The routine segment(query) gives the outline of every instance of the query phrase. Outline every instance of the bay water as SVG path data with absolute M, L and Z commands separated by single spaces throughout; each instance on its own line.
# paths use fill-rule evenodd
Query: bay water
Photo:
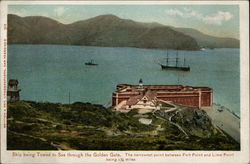
M 185 55 L 187 65 L 192 69 L 188 72 L 168 70 L 162 70 L 159 63 L 165 63 L 167 51 L 159 49 L 146 49 L 122 47 L 67 46 L 63 45 L 35 45 L 19 44 L 17 45 L 8 45 L 8 79 L 18 79 L 21 90 L 20 95 L 22 100 L 29 100 L 43 102 L 48 102 L 71 103 L 78 101 L 87 102 L 109 106 L 111 105 L 111 96 L 117 85 L 125 83 L 132 84 L 138 84 L 139 79 L 142 78 L 144 84 L 167 84 L 165 85 L 178 84 L 196 86 L 205 86 L 213 88 L 213 101 L 226 107 L 234 111 L 235 113 L 240 114 L 240 67 L 239 62 L 240 58 L 239 49 L 231 49 L 227 48 L 219 49 L 208 49 L 201 51 L 178 51 L 179 63 L 182 64 Z M 84 64 L 93 59 L 98 65 L 92 67 Z M 173 50 L 168 50 L 169 57 L 175 58 L 177 51 Z

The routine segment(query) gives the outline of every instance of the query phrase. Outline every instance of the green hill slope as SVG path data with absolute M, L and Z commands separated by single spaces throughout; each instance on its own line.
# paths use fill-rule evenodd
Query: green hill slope
M 55 44 L 78 45 L 98 46 L 121 47 L 155 48 L 181 49 L 190 50 L 197 50 L 200 48 L 197 43 L 192 37 L 176 31 L 168 27 L 155 24 L 139 23 L 131 20 L 121 19 L 113 15 L 104 15 L 82 21 L 79 21 L 71 24 L 65 25 L 49 18 L 39 16 L 23 17 L 24 18 L 14 15 L 8 15 L 8 42 L 14 44 Z
M 189 28 L 178 28 L 165 26 L 157 23 L 143 23 L 132 21 L 134 20 L 122 19 L 113 15 L 102 15 L 93 18 L 72 23 L 73 24 L 63 24 L 47 17 L 38 16 L 20 17 L 16 15 L 8 14 L 8 43 L 15 44 L 53 44 L 76 45 L 99 46 L 122 47 L 154 48 L 169 49 L 197 50 L 201 47 L 214 48 L 239 48 L 239 40 L 231 38 L 222 38 L 206 35 L 197 30 Z
M 238 48 L 240 47 L 240 43 L 239 40 L 232 38 L 223 38 L 211 36 L 204 34 L 197 30 L 189 28 L 172 28 L 176 31 L 178 31 L 190 36 L 192 36 L 198 42 L 199 46 L 207 48 Z
M 167 116 L 163 116 L 160 110 L 155 113 L 139 114 L 134 110 L 128 113 L 116 113 L 102 106 L 85 103 L 76 103 L 69 105 L 50 103 L 42 103 L 21 101 L 12 104 L 8 104 L 8 116 L 7 149 L 10 150 L 239 150 L 239 144 L 223 132 L 214 127 L 205 113 L 203 116 L 195 114 L 197 109 L 191 108 L 180 107 L 179 110 L 182 116 L 176 115 L 171 119 L 175 122 L 168 122 Z M 139 120 L 146 119 L 153 121 L 148 125 L 144 124 Z M 187 134 L 186 136 L 181 130 L 176 127 L 177 123 Z M 185 122 L 187 118 L 192 121 Z

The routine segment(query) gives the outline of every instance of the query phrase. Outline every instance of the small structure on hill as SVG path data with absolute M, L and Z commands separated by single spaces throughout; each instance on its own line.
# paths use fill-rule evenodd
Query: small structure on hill
M 15 102 L 20 100 L 20 97 L 19 92 L 22 90 L 18 88 L 18 80 L 14 79 L 10 79 L 8 83 L 7 97 L 7 101 L 10 102 Z
M 112 106 L 119 110 L 119 109 L 123 109 L 128 110 L 137 108 L 138 109 L 143 108 L 150 109 L 155 109 L 160 108 L 159 101 L 163 101 L 170 102 L 176 104 L 192 107 L 196 107 L 200 108 L 206 106 L 212 106 L 212 89 L 208 87 L 198 87 L 178 85 L 142 85 L 142 81 L 140 78 L 139 85 L 123 84 L 117 85 L 116 91 L 112 95 Z

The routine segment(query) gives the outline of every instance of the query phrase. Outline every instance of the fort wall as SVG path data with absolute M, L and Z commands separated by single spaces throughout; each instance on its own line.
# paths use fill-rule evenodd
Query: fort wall
M 112 106 L 116 106 L 117 105 L 123 101 L 127 101 L 132 97 L 142 94 L 144 94 L 148 91 L 152 92 L 156 92 L 156 99 L 160 100 L 169 101 L 170 101 L 176 104 L 193 107 L 199 107 L 211 106 L 212 104 L 212 89 L 207 87 L 194 87 L 190 86 L 174 85 L 145 85 L 142 87 L 138 85 L 120 84 L 118 86 L 117 84 L 117 89 L 112 95 Z

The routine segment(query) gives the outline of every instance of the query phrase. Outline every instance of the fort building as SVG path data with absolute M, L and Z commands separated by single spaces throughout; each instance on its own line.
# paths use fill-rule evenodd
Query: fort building
M 159 108 L 159 101 L 171 102 L 172 103 L 190 107 L 196 107 L 200 108 L 202 107 L 211 106 L 213 101 L 213 93 L 211 88 L 207 87 L 196 87 L 192 86 L 174 85 L 143 85 L 140 79 L 139 85 L 121 84 L 117 85 L 116 90 L 112 95 L 112 106 L 118 109 L 122 109 L 145 108 Z
M 18 80 L 14 79 L 10 79 L 8 83 L 7 96 L 7 101 L 10 102 L 15 102 L 20 100 L 20 97 L 19 92 L 22 90 L 18 88 Z

